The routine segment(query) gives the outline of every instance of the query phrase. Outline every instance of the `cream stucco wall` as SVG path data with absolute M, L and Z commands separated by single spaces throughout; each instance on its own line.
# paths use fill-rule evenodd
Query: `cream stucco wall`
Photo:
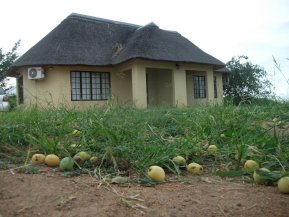
M 131 70 L 127 70 L 125 71 L 115 71 L 115 73 L 111 73 L 111 80 L 112 96 L 113 100 L 114 100 L 119 103 L 131 104 L 132 102 L 132 74 Z
M 98 107 L 106 105 L 107 101 L 72 101 L 71 98 L 70 71 L 91 71 L 108 72 L 110 68 L 103 68 L 81 67 L 46 67 L 45 70 L 45 78 L 40 80 L 32 80 L 28 79 L 27 68 L 26 68 L 21 71 L 21 75 L 23 76 L 23 81 L 24 105 L 29 107 L 36 105 L 41 108 L 54 107 L 61 107 L 70 108 L 85 109 L 94 107 Z M 113 80 L 113 78 L 110 79 Z
M 112 101 L 124 103 L 132 103 L 140 108 L 145 108 L 149 105 L 171 105 L 180 107 L 185 106 L 192 106 L 213 103 L 222 103 L 222 74 L 213 74 L 212 66 L 192 64 L 178 64 L 171 62 L 166 62 L 142 60 L 132 60 L 114 67 L 95 67 L 73 66 L 59 66 L 45 67 L 46 77 L 41 80 L 28 80 L 27 68 L 19 69 L 18 74 L 23 76 L 23 81 L 24 105 L 27 106 L 37 105 L 44 108 L 48 106 L 85 109 L 93 107 L 98 107 L 107 105 L 108 100 L 98 101 L 71 101 L 70 71 L 77 71 L 104 72 L 110 72 L 111 86 L 111 91 Z M 206 76 L 207 99 L 194 99 L 193 94 L 193 84 L 191 76 L 195 73 L 200 73 Z M 214 75 L 217 76 L 218 92 L 218 98 L 214 100 L 214 90 L 213 81 Z
M 214 72 L 214 76 L 216 76 L 217 82 L 217 98 L 214 98 L 214 104 L 219 104 L 219 105 L 223 104 L 223 84 L 222 73 L 218 73 Z
M 177 107 L 186 107 L 187 105 L 187 93 L 186 76 L 186 72 L 184 69 L 180 69 L 179 66 L 175 68 L 173 71 L 173 97 L 174 105 Z

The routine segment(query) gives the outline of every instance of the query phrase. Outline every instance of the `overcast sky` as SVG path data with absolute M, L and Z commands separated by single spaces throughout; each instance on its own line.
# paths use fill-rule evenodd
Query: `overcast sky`
M 77 13 L 135 24 L 144 25 L 150 22 L 156 23 L 160 28 L 177 31 L 203 50 L 225 63 L 229 61 L 233 56 L 247 55 L 252 62 L 261 66 L 270 74 L 269 78 L 276 87 L 276 93 L 280 96 L 289 96 L 289 88 L 282 75 L 275 67 L 272 58 L 273 54 L 280 64 L 285 76 L 289 79 L 289 57 L 289 0 L 173 0 L 100 0 L 1 0 L 0 7 L 0 22 L 1 26 L 0 41 L 0 47 L 7 51 L 11 48 L 16 41 L 20 39 L 21 43 L 19 50 L 20 55 L 24 53 L 46 35 L 71 13 Z

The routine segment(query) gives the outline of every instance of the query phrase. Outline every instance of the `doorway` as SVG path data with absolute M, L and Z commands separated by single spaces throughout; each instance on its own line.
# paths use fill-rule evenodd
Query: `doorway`
M 172 75 L 172 71 L 167 69 L 150 68 L 146 68 L 146 76 L 147 98 L 147 102 L 148 106 L 173 106 L 173 94 Z

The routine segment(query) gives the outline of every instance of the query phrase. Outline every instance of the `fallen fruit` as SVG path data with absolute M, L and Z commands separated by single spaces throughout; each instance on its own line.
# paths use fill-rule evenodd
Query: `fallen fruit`
M 217 146 L 215 145 L 209 145 L 208 150 L 210 153 L 215 153 L 217 150 Z
M 43 154 L 35 154 L 32 156 L 31 163 L 34 165 L 39 164 L 43 164 L 45 161 L 45 155 Z
M 285 176 L 285 177 L 280 178 L 278 182 L 278 188 L 281 193 L 284 193 L 289 194 L 289 176 Z
M 222 138 L 225 138 L 226 137 L 225 134 L 221 133 L 223 134 L 220 134 L 221 139 Z
M 165 173 L 163 169 L 164 168 L 162 168 L 158 166 L 151 166 L 148 171 L 148 175 L 153 181 L 157 182 L 161 182 L 165 180 Z
M 50 154 L 46 156 L 45 159 L 45 163 L 47 166 L 54 167 L 58 166 L 60 162 L 60 160 L 58 156 L 54 154 Z
M 256 161 L 252 160 L 247 160 L 244 165 L 244 168 L 247 169 L 259 169 L 259 165 Z
M 73 148 L 77 147 L 77 144 L 71 144 L 70 147 Z
M 99 159 L 95 156 L 93 156 L 89 159 L 91 163 L 93 163 L 97 161 Z
M 173 158 L 173 162 L 178 166 L 185 166 L 186 165 L 186 161 L 185 158 L 184 158 L 181 156 L 177 156 Z
M 189 163 L 191 164 L 187 165 L 187 171 L 193 174 L 195 174 L 199 175 L 203 173 L 203 168 L 200 164 L 194 163 Z
M 83 162 L 84 161 L 90 160 L 91 156 L 86 152 L 84 151 L 82 151 L 78 153 L 74 156 L 77 156 L 81 158 Z
M 60 162 L 59 167 L 61 171 L 69 171 L 73 170 L 74 162 L 72 158 L 70 157 L 67 157 L 63 158 Z
M 259 175 L 256 171 L 256 169 L 253 174 L 253 176 L 254 182 L 260 185 L 266 185 L 268 184 L 269 180 L 264 177 L 265 176 Z M 259 170 L 266 172 L 270 172 L 271 171 L 266 168 L 260 168 Z
M 80 136 L 81 132 L 82 131 L 77 130 L 73 130 L 72 135 L 76 137 Z

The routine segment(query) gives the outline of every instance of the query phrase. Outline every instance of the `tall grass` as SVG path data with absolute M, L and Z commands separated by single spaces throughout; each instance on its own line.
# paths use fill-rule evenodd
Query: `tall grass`
M 253 159 L 272 169 L 289 170 L 289 115 L 287 102 L 272 102 L 264 105 L 246 105 L 237 107 L 232 105 L 177 109 L 178 108 L 152 108 L 145 110 L 141 110 L 125 106 L 110 106 L 101 109 L 82 112 L 64 109 L 51 109 L 44 111 L 40 111 L 36 108 L 28 110 L 17 110 L 6 113 L 0 113 L 0 153 L 0 162 L 13 161 L 12 154 L 7 154 L 7 149 L 19 150 L 18 155 L 22 161 L 36 152 L 48 154 L 53 153 L 57 154 L 61 157 L 73 155 L 79 151 L 86 151 L 101 158 L 105 153 L 107 147 L 111 148 L 113 155 L 117 158 L 129 161 L 132 168 L 136 171 L 144 171 L 151 165 L 156 164 L 173 171 L 172 157 L 179 155 L 185 156 L 189 162 L 194 161 L 205 164 L 208 171 L 213 171 L 236 168 L 240 167 L 246 159 Z M 206 149 L 211 144 L 218 145 L 218 151 L 213 157 Z M 81 131 L 81 135 L 77 138 L 71 134 L 74 129 Z M 70 144 L 76 144 L 73 148 Z

